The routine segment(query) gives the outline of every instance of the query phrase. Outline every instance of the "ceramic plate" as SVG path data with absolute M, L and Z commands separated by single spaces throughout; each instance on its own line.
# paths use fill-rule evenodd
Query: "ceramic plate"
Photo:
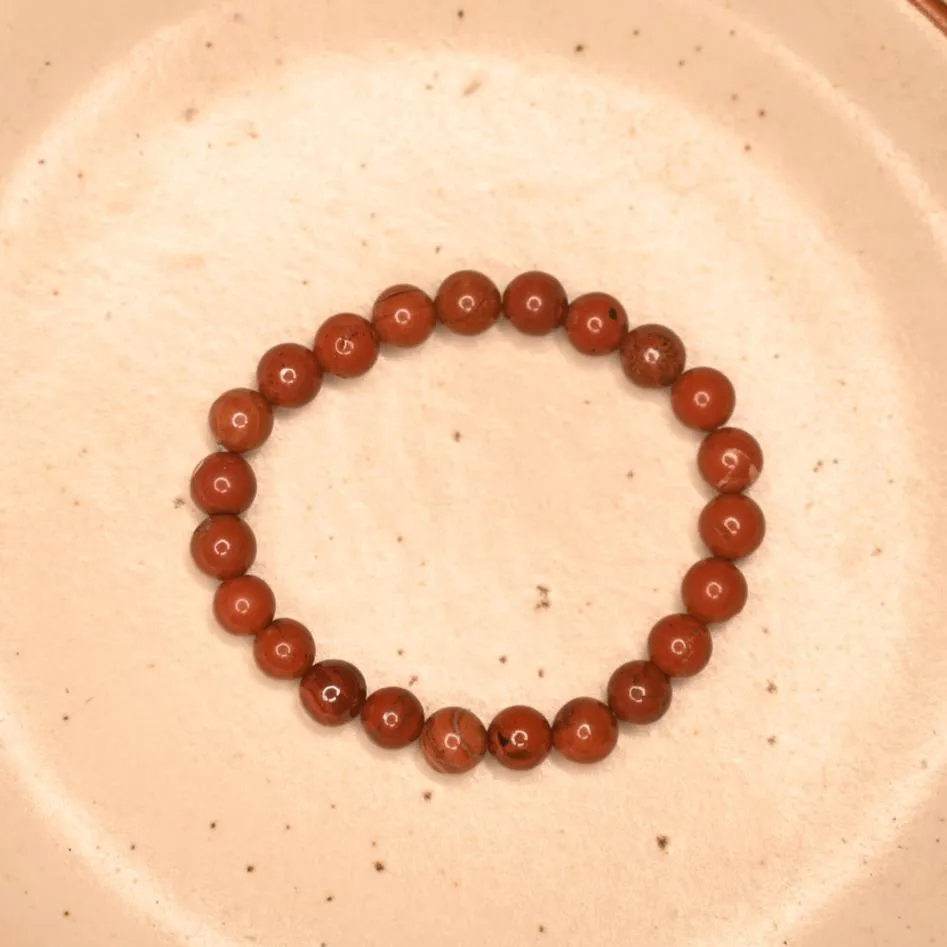
M 244 947 L 508 947 L 646 943 L 654 947 L 925 945 L 943 943 L 947 855 L 946 540 L 947 380 L 947 39 L 904 0 L 838 4 L 768 0 L 391 2 L 7 0 L 0 10 L 0 369 L 6 406 L 0 476 L 0 942 L 11 947 Z M 743 615 L 715 633 L 711 666 L 681 688 L 659 725 L 622 734 L 617 752 L 595 768 L 552 760 L 533 774 L 509 774 L 490 762 L 459 780 L 434 775 L 416 752 L 374 751 L 357 724 L 328 732 L 304 716 L 294 688 L 262 679 L 245 643 L 216 630 L 209 607 L 213 588 L 189 563 L 187 540 L 199 519 L 186 486 L 194 464 L 211 449 L 205 412 L 221 390 L 252 383 L 259 354 L 281 340 L 308 343 L 325 315 L 367 310 L 381 288 L 404 280 L 430 289 L 457 267 L 481 268 L 501 283 L 534 266 L 559 274 L 571 294 L 604 289 L 623 300 L 634 322 L 667 322 L 685 339 L 691 363 L 722 368 L 739 391 L 735 422 L 759 435 L 767 458 L 756 494 L 770 521 L 766 547 L 745 564 L 752 595 Z M 576 694 L 599 696 L 612 668 L 643 653 L 650 624 L 678 606 L 680 575 L 701 552 L 694 525 L 706 497 L 695 473 L 696 438 L 674 423 L 665 397 L 632 389 L 615 360 L 582 359 L 562 338 L 527 339 L 504 325 L 475 340 L 437 334 L 420 352 L 385 356 L 363 380 L 326 385 L 309 409 L 285 416 L 255 461 L 260 495 L 249 516 L 281 612 L 312 627 L 321 656 L 351 659 L 374 685 L 410 685 L 428 708 L 461 703 L 487 720 L 504 705 L 527 701 L 550 715 Z

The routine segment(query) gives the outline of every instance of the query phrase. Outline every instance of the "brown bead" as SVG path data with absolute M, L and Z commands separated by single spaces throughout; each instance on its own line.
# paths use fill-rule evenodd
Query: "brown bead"
M 568 337 L 576 349 L 583 354 L 595 356 L 602 356 L 617 350 L 625 337 L 628 327 L 628 319 L 626 311 L 619 301 L 609 294 L 596 292 L 580 296 L 574 300 L 569 308 L 566 320 L 566 329 Z
M 208 419 L 212 434 L 216 441 L 229 451 L 244 452 L 258 448 L 268 439 L 273 427 L 273 414 L 271 404 L 257 391 L 246 388 L 236 388 L 228 391 L 217 398 L 211 407 Z
M 235 635 L 256 635 L 273 621 L 276 606 L 274 594 L 268 584 L 257 576 L 243 575 L 226 580 L 220 584 L 215 593 L 213 604 L 214 615 L 223 629 Z
M 256 636 L 253 648 L 254 658 L 261 671 L 273 678 L 281 680 L 290 680 L 302 677 L 311 667 L 315 658 L 316 648 L 312 635 L 304 625 L 292 619 L 280 618 L 273 622 Z
M 313 400 L 322 385 L 322 371 L 313 352 L 304 346 L 296 343 L 283 343 L 268 350 L 259 361 L 257 372 L 258 385 L 261 393 L 272 404 L 284 407 L 299 407 Z
M 425 723 L 420 738 L 420 744 L 424 757 L 432 768 L 441 773 L 458 774 L 469 771 L 481 761 L 487 751 L 487 736 L 485 728 L 477 716 L 470 711 L 459 707 L 445 707 L 432 714 Z
M 401 687 L 392 686 L 379 689 L 369 695 L 361 710 L 361 721 L 368 736 L 378 746 L 388 749 L 403 748 L 418 739 L 424 725 L 424 710 L 418 698 L 410 691 Z
M 734 411 L 736 399 L 734 387 L 726 376 L 715 369 L 707 367 L 696 367 L 683 373 L 673 385 L 671 392 L 671 406 L 678 419 L 687 427 L 702 431 L 711 431 L 726 423 Z
M 622 367 L 627 377 L 635 384 L 644 388 L 659 388 L 671 386 L 680 376 L 684 369 L 686 356 L 684 344 L 677 334 L 667 327 L 654 324 L 648 324 L 632 328 L 622 343 L 620 355 Z
M 564 286 L 554 277 L 541 271 L 529 271 L 516 276 L 508 285 L 503 296 L 503 309 L 510 322 L 523 333 L 536 336 L 548 334 L 563 325 L 568 311 L 568 301 Z
M 636 660 L 622 665 L 611 675 L 607 689 L 609 707 L 619 720 L 639 724 L 649 724 L 661 718 L 668 711 L 672 697 L 672 690 L 669 678 L 658 666 L 650 661 Z
M 382 342 L 401 348 L 410 348 L 418 346 L 428 339 L 435 329 L 437 318 L 434 304 L 430 297 L 418 287 L 407 284 L 397 284 L 383 291 L 375 301 L 372 313 L 372 321 L 376 332 Z
M 705 435 L 698 452 L 698 468 L 704 480 L 712 487 L 722 493 L 739 493 L 751 486 L 758 480 L 763 466 L 763 457 L 761 447 L 754 437 L 741 429 L 726 426 Z
M 569 760 L 583 764 L 597 762 L 607 757 L 616 747 L 618 736 L 618 726 L 617 719 L 607 705 L 593 698 L 579 697 L 568 702 L 560 709 L 553 723 L 553 739 L 556 749 Z
M 341 313 L 327 318 L 317 331 L 314 347 L 316 358 L 324 371 L 341 378 L 354 378 L 365 374 L 371 369 L 377 360 L 379 352 L 379 342 L 372 324 L 361 316 L 349 313 Z
M 367 687 L 363 675 L 354 665 L 342 660 L 327 660 L 315 664 L 304 676 L 300 685 L 301 700 L 306 711 L 319 723 L 328 726 L 340 726 L 358 716 L 366 699 Z
M 463 335 L 477 335 L 489 329 L 497 320 L 501 311 L 501 297 L 496 285 L 484 274 L 470 269 L 451 274 L 440 286 L 435 301 L 438 319 L 452 332 Z
M 648 643 L 651 662 L 662 672 L 670 677 L 689 677 L 697 674 L 708 664 L 713 648 L 711 635 L 702 621 L 688 614 L 668 615 L 655 624 L 650 633 Z
M 487 733 L 489 752 L 504 766 L 513 770 L 529 770 L 539 765 L 549 754 L 552 744 L 552 729 L 544 715 L 530 706 L 516 705 L 502 710 L 493 719 Z
M 197 567 L 206 574 L 222 580 L 241 575 L 249 569 L 256 557 L 256 539 L 250 527 L 239 517 L 227 514 L 209 516 L 194 530 L 190 545 L 191 554 Z
M 197 467 L 192 474 L 190 486 L 191 496 L 195 504 L 207 514 L 223 513 L 236 514 L 242 513 L 251 505 L 256 494 L 257 486 L 253 470 L 244 458 L 238 454 L 225 451 L 209 454 Z
M 713 555 L 725 559 L 739 559 L 750 555 L 760 547 L 765 536 L 766 526 L 764 513 L 756 502 L 744 494 L 720 494 L 706 505 L 699 518 L 699 534 Z
M 686 574 L 682 583 L 682 600 L 687 611 L 696 618 L 705 623 L 726 621 L 741 612 L 746 604 L 748 596 L 747 583 L 741 571 L 730 561 L 719 558 L 707 558 L 693 565 Z

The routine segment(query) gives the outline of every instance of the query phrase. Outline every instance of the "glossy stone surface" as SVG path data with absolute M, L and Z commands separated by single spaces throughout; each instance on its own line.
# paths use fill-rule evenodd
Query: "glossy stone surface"
M 314 665 L 304 676 L 300 684 L 300 697 L 305 710 L 319 723 L 328 726 L 341 726 L 359 715 L 365 702 L 367 690 L 364 677 L 357 667 L 343 660 L 325 660 Z
M 374 365 L 379 355 L 379 340 L 371 323 L 359 315 L 348 313 L 340 313 L 327 318 L 319 328 L 315 337 L 314 350 L 317 361 L 324 371 L 341 378 L 353 378 L 366 374 Z
M 452 332 L 464 335 L 476 335 L 489 329 L 498 319 L 501 311 L 501 297 L 497 287 L 487 276 L 477 271 L 465 270 L 450 275 L 440 286 L 435 301 L 438 319 Z
M 568 311 L 568 302 L 566 292 L 559 280 L 547 273 L 539 271 L 530 271 L 518 275 L 508 285 L 503 296 L 503 311 L 511 323 L 520 331 L 529 335 L 539 336 L 547 334 L 563 325 Z
M 685 367 L 686 355 L 684 344 L 677 334 L 665 326 L 654 324 L 646 324 L 631 329 L 621 344 L 620 357 L 624 373 L 635 385 L 645 388 L 660 388 L 670 386 L 679 378 Z
M 397 749 L 408 745 L 418 739 L 424 725 L 424 710 L 418 698 L 409 690 L 395 686 L 388 686 L 377 690 L 368 696 L 361 710 L 361 720 L 366 733 L 375 744 L 385 749 Z
M 241 575 L 249 569 L 256 557 L 256 539 L 250 527 L 239 517 L 227 514 L 209 516 L 196 528 L 191 538 L 190 551 L 195 564 L 204 573 L 218 579 L 226 579 Z
M 432 714 L 425 723 L 420 738 L 420 746 L 426 761 L 436 771 L 447 774 L 461 774 L 474 768 L 483 758 L 487 750 L 487 732 L 479 718 L 469 710 L 457 707 L 444 707 Z
M 691 677 L 700 672 L 709 662 L 713 647 L 711 635 L 703 622 L 688 614 L 675 614 L 664 617 L 654 625 L 649 635 L 648 644 L 651 662 L 668 677 Z
M 410 348 L 418 346 L 428 339 L 435 329 L 437 318 L 433 300 L 421 288 L 408 284 L 398 284 L 385 289 L 375 301 L 372 312 L 372 321 L 376 334 L 382 342 L 401 348 Z
M 273 412 L 270 403 L 257 391 L 246 388 L 235 388 L 224 393 L 215 400 L 209 411 L 208 421 L 213 437 L 225 449 L 239 453 L 253 450 L 261 446 L 270 436 L 273 426 Z
M 607 705 L 596 699 L 588 697 L 580 697 L 569 701 L 558 712 L 553 723 L 553 741 L 557 750 L 570 761 L 585 764 L 602 761 L 615 749 L 618 737 L 618 721 Z
M 313 352 L 304 346 L 296 343 L 283 343 L 273 347 L 265 353 L 258 364 L 257 377 L 260 393 L 272 404 L 284 407 L 299 407 L 313 400 L 320 389 L 322 382 L 322 371 Z
M 766 532 L 766 521 L 762 510 L 754 500 L 743 494 L 721 494 L 711 500 L 700 514 L 698 525 L 700 537 L 715 557 L 734 560 L 749 556 L 761 546 Z
M 622 665 L 614 671 L 607 684 L 608 706 L 619 720 L 637 724 L 649 724 L 663 717 L 671 705 L 672 691 L 669 677 L 652 661 L 635 660 Z
M 619 348 L 628 330 L 628 318 L 625 309 L 615 297 L 605 293 L 595 292 L 580 296 L 573 301 L 568 311 L 565 324 L 568 337 L 575 348 L 584 355 L 603 356 L 615 351 Z
M 285 618 L 280 618 L 270 624 L 256 636 L 253 648 L 255 661 L 262 672 L 273 678 L 281 680 L 292 680 L 301 677 L 312 665 L 315 658 L 316 648 L 312 635 L 306 627 L 297 621 Z
M 213 610 L 216 620 L 223 629 L 235 635 L 256 635 L 273 621 L 276 606 L 275 597 L 269 585 L 259 577 L 251 575 L 242 575 L 223 581 L 216 590 L 213 602 Z
M 534 708 L 523 705 L 515 705 L 500 711 L 494 718 L 487 731 L 488 747 L 491 754 L 504 766 L 513 770 L 529 770 L 539 765 L 548 755 L 552 746 L 552 729 L 544 715 Z
M 207 514 L 227 513 L 238 514 L 248 509 L 256 496 L 257 482 L 252 468 L 240 454 L 222 451 L 208 455 L 195 469 L 190 480 L 190 492 L 195 505 Z
M 715 369 L 707 367 L 697 367 L 686 371 L 674 382 L 671 392 L 671 405 L 676 416 L 685 426 L 697 430 L 708 432 L 726 424 L 735 409 L 736 397 L 734 388 L 727 376 Z
M 698 452 L 698 467 L 702 477 L 710 486 L 722 493 L 739 493 L 753 485 L 759 479 L 763 466 L 763 455 L 760 445 L 753 436 L 740 428 L 724 427 L 711 432 L 703 439 Z
M 684 606 L 691 615 L 706 623 L 726 621 L 741 612 L 746 604 L 748 596 L 747 583 L 741 571 L 730 561 L 716 557 L 702 560 L 691 567 L 683 579 L 681 592 Z

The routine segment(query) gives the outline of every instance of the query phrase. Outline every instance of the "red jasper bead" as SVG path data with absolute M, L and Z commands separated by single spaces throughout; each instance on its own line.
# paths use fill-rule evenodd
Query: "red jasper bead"
M 618 719 L 629 723 L 646 724 L 654 722 L 661 718 L 668 710 L 672 699 L 672 690 L 669 678 L 657 665 L 650 661 L 636 660 L 622 665 L 612 675 L 607 685 L 608 705 Z
M 340 726 L 359 716 L 367 694 L 365 679 L 357 667 L 343 660 L 326 660 L 316 664 L 305 673 L 300 684 L 300 697 L 306 711 L 317 721 L 326 726 Z
M 552 746 L 552 729 L 545 716 L 533 708 L 525 705 L 516 705 L 500 711 L 493 719 L 487 733 L 489 752 L 504 766 L 513 770 L 527 770 L 535 768 L 547 757 Z
M 531 271 L 519 275 L 510 282 L 503 295 L 503 311 L 511 323 L 523 333 L 536 336 L 546 335 L 558 328 L 564 323 L 568 309 L 568 302 L 565 290 L 562 285 L 555 277 L 541 271 Z
M 725 424 L 730 418 L 735 408 L 736 398 L 732 383 L 723 373 L 709 367 L 697 367 L 684 372 L 673 385 L 671 392 L 672 409 L 680 421 L 688 427 L 702 431 L 711 431 Z
M 424 713 L 421 703 L 412 692 L 404 688 L 391 686 L 382 688 L 369 695 L 361 709 L 361 720 L 366 733 L 375 744 L 386 749 L 403 748 L 419 738 L 424 724 Z
M 692 615 L 677 614 L 667 616 L 655 624 L 650 633 L 648 641 L 651 660 L 656 667 L 669 677 L 690 677 L 700 672 L 708 664 L 712 651 L 712 638 L 705 625 Z
M 257 576 L 249 575 L 242 575 L 222 581 L 214 595 L 213 609 L 215 617 L 222 628 L 232 634 L 239 635 L 256 635 L 273 621 L 276 605 L 274 594 L 268 584 Z
M 213 437 L 225 449 L 235 452 L 247 452 L 260 447 L 269 437 L 273 427 L 273 413 L 271 405 L 259 392 L 245 388 L 236 388 L 228 391 L 217 398 L 210 409 L 208 419 Z
M 257 635 L 254 642 L 254 657 L 259 668 L 270 677 L 281 680 L 290 680 L 300 678 L 312 665 L 315 658 L 316 650 L 312 635 L 304 625 L 291 619 L 281 618 L 273 622 Z
M 482 273 L 470 269 L 452 274 L 442 284 L 436 296 L 435 303 L 438 318 L 450 331 L 463 335 L 477 335 L 489 329 L 498 319 L 501 311 L 501 296 L 495 284 Z
M 703 479 L 712 487 L 722 493 L 739 493 L 753 485 L 759 479 L 763 466 L 763 455 L 760 445 L 753 436 L 738 428 L 724 427 L 707 434 L 700 446 L 698 453 L 698 466 Z
M 747 583 L 741 571 L 730 561 L 716 557 L 704 559 L 692 566 L 682 581 L 682 597 L 685 607 L 690 614 L 701 621 L 707 623 L 726 621 L 741 612 L 746 604 L 748 596 Z
M 747 557 L 757 550 L 762 543 L 766 532 L 766 521 L 762 510 L 751 498 L 743 494 L 721 494 L 710 501 L 701 513 L 698 525 L 701 538 L 714 556 L 733 560 Z
M 376 333 L 382 342 L 401 348 L 410 348 L 418 346 L 428 339 L 435 329 L 437 317 L 433 300 L 418 287 L 407 284 L 398 284 L 383 291 L 375 301 L 372 313 L 372 323 Z
M 600 701 L 589 697 L 580 697 L 567 702 L 557 714 L 553 723 L 553 741 L 557 750 L 570 761 L 586 764 L 603 760 L 613 751 L 617 743 L 618 733 L 617 719 L 609 707 Z
M 686 355 L 683 341 L 670 329 L 662 325 L 648 324 L 633 328 L 623 340 L 620 353 L 621 362 L 624 373 L 634 384 L 644 388 L 655 388 L 668 387 L 676 381 L 684 370 Z
M 377 360 L 379 352 L 379 341 L 372 323 L 355 314 L 343 313 L 328 318 L 319 329 L 315 339 L 314 350 L 317 361 L 324 371 L 341 378 L 354 378 L 365 374 L 371 369 Z
M 322 385 L 322 371 L 313 352 L 304 346 L 294 343 L 285 343 L 273 347 L 265 353 L 258 365 L 257 376 L 260 393 L 272 404 L 289 408 L 305 405 L 314 399 Z
M 240 454 L 221 451 L 208 455 L 194 470 L 191 480 L 191 496 L 195 504 L 204 512 L 210 514 L 228 513 L 237 514 L 244 512 L 252 503 L 256 495 L 257 485 L 253 470 Z
M 469 710 L 457 707 L 445 707 L 432 714 L 425 723 L 420 738 L 420 745 L 426 761 L 436 771 L 447 774 L 461 774 L 473 769 L 483 758 L 487 749 L 487 733 L 480 719 Z
M 628 318 L 625 309 L 615 297 L 605 293 L 593 292 L 581 296 L 573 301 L 568 311 L 565 325 L 569 340 L 580 353 L 593 356 L 603 356 L 615 351 L 619 348 L 627 332 L 628 326 Z
M 254 562 L 256 554 L 256 539 L 250 527 L 239 517 L 227 514 L 209 516 L 196 529 L 192 535 L 190 549 L 193 560 L 201 571 L 218 579 L 228 579 L 245 573 Z

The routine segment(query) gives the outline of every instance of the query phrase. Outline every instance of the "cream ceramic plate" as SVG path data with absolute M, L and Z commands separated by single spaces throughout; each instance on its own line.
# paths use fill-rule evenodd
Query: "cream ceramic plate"
M 905 2 L 638 2 L 242 0 L 200 9 L 185 0 L 5 0 L 0 11 L 0 366 L 5 404 L 0 483 L 0 942 L 5 946 L 405 947 L 647 944 L 653 947 L 923 945 L 944 943 L 947 848 L 944 537 L 947 382 L 947 40 Z M 769 515 L 770 541 L 748 566 L 751 606 L 716 637 L 712 666 L 683 688 L 660 725 L 624 736 L 607 763 L 584 770 L 555 761 L 520 779 L 489 764 L 458 781 L 433 776 L 414 753 L 375 753 L 357 727 L 322 732 L 299 711 L 294 689 L 261 680 L 242 641 L 226 640 L 209 619 L 210 590 L 185 553 L 197 517 L 185 495 L 191 467 L 208 449 L 205 409 L 223 388 L 250 382 L 258 355 L 279 340 L 308 341 L 324 315 L 369 304 L 376 290 L 401 279 L 429 286 L 466 264 L 502 280 L 536 265 L 561 275 L 572 293 L 601 288 L 621 296 L 635 321 L 667 321 L 685 337 L 692 362 L 720 366 L 738 385 L 738 422 L 760 435 L 768 460 L 757 495 Z M 257 461 L 259 570 L 276 588 L 282 611 L 312 626 L 322 655 L 353 659 L 373 684 L 410 682 L 427 707 L 463 702 L 487 719 L 504 704 L 527 700 L 550 714 L 574 694 L 598 694 L 612 667 L 641 653 L 649 624 L 675 604 L 680 573 L 699 552 L 693 525 L 704 498 L 693 472 L 694 439 L 673 424 L 664 399 L 632 391 L 615 364 L 580 358 L 559 341 L 518 338 L 505 326 L 475 341 L 439 336 L 420 352 L 385 359 L 362 382 L 326 386 L 314 406 L 284 421 Z M 538 585 L 549 588 L 550 608 L 536 609 Z

